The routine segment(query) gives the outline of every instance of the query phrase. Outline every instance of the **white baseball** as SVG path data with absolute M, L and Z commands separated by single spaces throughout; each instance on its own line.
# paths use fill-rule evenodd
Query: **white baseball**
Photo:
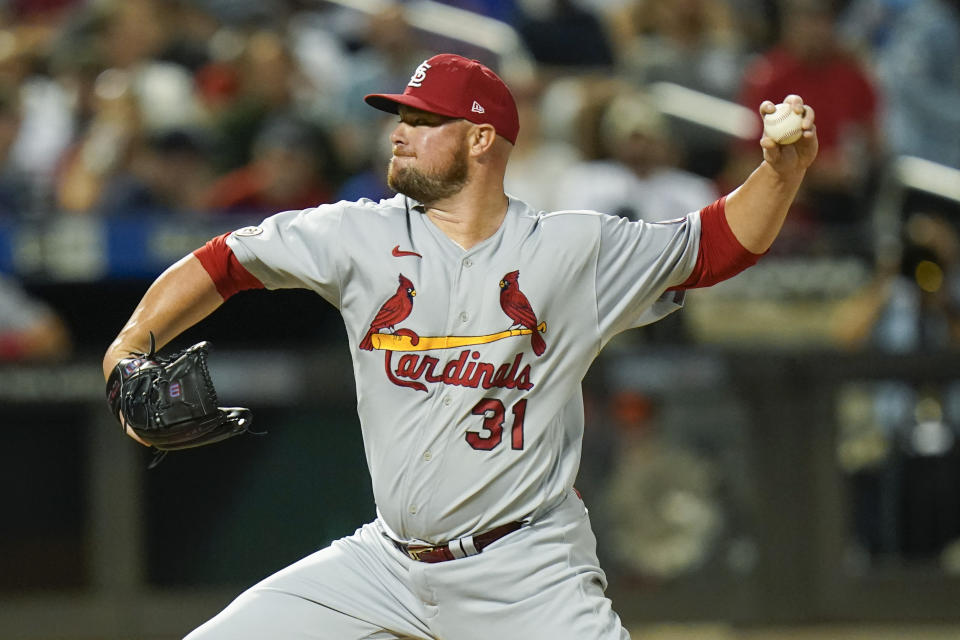
M 764 133 L 780 145 L 794 144 L 802 135 L 802 116 L 794 111 L 790 105 L 784 103 L 776 104 L 774 112 L 763 116 L 764 127 Z

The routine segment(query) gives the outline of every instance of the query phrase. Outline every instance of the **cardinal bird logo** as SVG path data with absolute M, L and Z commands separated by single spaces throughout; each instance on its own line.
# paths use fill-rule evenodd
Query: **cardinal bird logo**
M 518 326 L 531 330 L 531 347 L 538 357 L 544 353 L 546 345 L 537 328 L 537 320 L 534 312 L 527 298 L 520 289 L 518 283 L 519 271 L 515 270 L 504 275 L 499 283 L 500 289 L 500 304 L 503 311 L 512 321 L 514 326 Z
M 373 350 L 371 336 L 383 329 L 392 329 L 409 316 L 412 310 L 413 300 L 416 293 L 413 283 L 402 274 L 399 274 L 399 285 L 396 291 L 382 306 L 371 323 L 369 330 L 359 345 L 360 349 L 367 350 Z

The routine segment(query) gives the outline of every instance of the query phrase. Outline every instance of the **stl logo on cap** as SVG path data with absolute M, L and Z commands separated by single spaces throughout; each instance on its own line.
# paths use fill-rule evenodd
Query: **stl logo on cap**
M 426 77 L 427 70 L 431 68 L 426 60 L 419 65 L 410 79 L 408 86 L 419 88 Z
M 444 53 L 434 56 L 421 63 L 415 70 L 402 94 L 368 94 L 364 99 L 371 107 L 397 115 L 401 105 L 456 119 L 464 119 L 477 124 L 491 124 L 498 134 L 512 144 L 516 143 L 519 127 L 519 118 L 515 100 L 503 80 L 481 62 L 455 54 Z

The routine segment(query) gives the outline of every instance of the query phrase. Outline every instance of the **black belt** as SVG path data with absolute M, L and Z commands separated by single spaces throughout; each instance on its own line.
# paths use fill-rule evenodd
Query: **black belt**
M 397 541 L 383 533 L 397 549 L 412 559 L 420 562 L 433 563 L 442 562 L 479 554 L 484 548 L 503 537 L 519 529 L 523 526 L 522 522 L 517 521 L 508 523 L 477 535 L 455 539 L 446 544 L 434 546 L 426 545 L 410 545 Z

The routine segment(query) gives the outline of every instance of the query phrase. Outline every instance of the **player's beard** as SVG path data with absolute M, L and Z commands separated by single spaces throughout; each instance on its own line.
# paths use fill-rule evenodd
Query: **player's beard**
M 397 167 L 392 159 L 388 167 L 387 181 L 390 188 L 428 206 L 459 193 L 467 182 L 468 176 L 468 148 L 464 140 L 455 153 L 452 161 L 445 167 L 435 172 L 429 173 L 413 167 Z

